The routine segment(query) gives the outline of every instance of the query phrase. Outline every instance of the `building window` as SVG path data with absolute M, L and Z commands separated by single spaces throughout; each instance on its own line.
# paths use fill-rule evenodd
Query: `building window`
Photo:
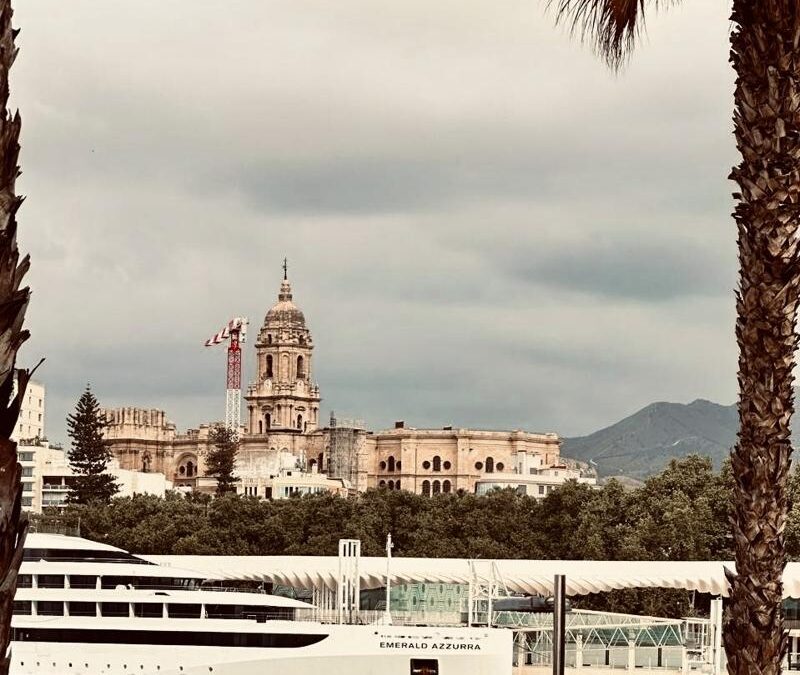
M 499 472 L 502 472 L 504 468 L 504 464 L 502 462 L 498 462 L 496 466 L 496 470 Z
M 451 491 L 451 483 L 449 480 L 445 480 L 442 485 L 442 489 L 443 493 L 450 493 Z
M 401 469 L 401 461 L 398 460 L 396 464 L 396 470 L 399 472 Z
M 385 480 L 381 480 L 378 484 L 378 487 L 382 489 L 386 487 L 386 482 Z
M 432 491 L 433 495 L 435 495 L 439 494 L 441 490 L 441 486 L 440 481 L 436 480 L 434 482 L 433 480 Z
M 303 420 L 302 415 L 298 415 L 297 418 L 297 429 L 302 431 L 303 429 Z
M 22 476 L 25 477 L 32 477 L 33 475 L 33 467 L 23 467 L 22 470 Z
M 399 480 L 397 480 L 395 484 L 395 488 L 396 490 L 400 490 L 401 488 L 401 481 Z
M 381 461 L 379 466 L 381 471 L 385 471 L 387 467 L 387 463 L 385 461 Z
M 485 468 L 486 473 L 493 473 L 494 471 L 494 461 L 492 457 L 488 457 L 486 460 L 486 470 Z
M 263 432 L 263 421 L 261 420 L 259 420 L 258 425 L 259 434 L 262 434 Z
M 23 496 L 22 499 L 22 506 L 25 507 L 31 507 L 32 505 L 32 496 Z
M 267 339 L 267 343 L 272 345 L 273 339 L 271 334 L 268 334 Z
M 422 495 L 425 496 L 430 496 L 431 494 L 431 485 L 430 481 L 426 480 L 422 482 Z
M 394 490 L 394 482 L 395 481 L 391 480 L 389 481 L 388 482 L 388 486 L 389 490 Z
M 266 362 L 266 378 L 273 378 L 273 359 L 272 355 L 267 355 Z
M 303 356 L 298 356 L 297 361 L 297 379 L 305 379 L 305 371 L 304 360 Z
M 394 472 L 395 470 L 395 460 L 393 456 L 388 457 L 388 471 L 390 472 Z
M 33 491 L 33 487 L 32 483 L 23 483 L 22 486 L 22 492 L 31 492 Z
M 427 460 L 422 463 L 422 468 L 425 470 L 429 470 L 431 466 L 431 463 Z
M 481 471 L 483 468 L 483 463 L 481 462 L 476 462 L 475 464 L 475 468 L 476 470 Z
M 451 466 L 451 462 L 447 461 L 446 460 L 443 464 L 444 471 L 445 470 L 450 470 L 452 465 Z
M 438 455 L 433 458 L 433 472 L 437 472 L 441 471 L 441 459 Z
M 539 485 L 538 488 L 539 495 L 544 495 L 545 493 L 545 486 L 541 485 Z

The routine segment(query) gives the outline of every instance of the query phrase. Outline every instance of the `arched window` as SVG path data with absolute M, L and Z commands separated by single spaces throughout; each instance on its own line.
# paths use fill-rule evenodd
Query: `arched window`
M 494 471 L 494 461 L 492 457 L 487 457 L 486 460 L 486 473 L 493 473 Z
M 263 420 L 259 420 L 258 424 L 259 434 L 262 434 L 263 432 Z
M 385 471 L 387 467 L 387 463 L 385 461 L 381 461 L 379 465 L 381 471 Z
M 396 464 L 396 471 L 401 471 L 401 461 L 398 460 Z
M 303 418 L 301 414 L 300 413 L 297 417 L 297 429 L 302 431 L 303 427 Z
M 450 493 L 451 491 L 451 483 L 449 480 L 445 480 L 442 485 L 442 489 L 443 493 Z
M 267 338 L 267 342 L 268 344 L 272 344 L 273 339 L 271 334 L 268 334 Z
M 438 456 L 434 456 L 433 461 L 433 471 L 437 472 L 442 470 L 441 469 L 441 458 Z
M 265 418 L 265 427 L 268 431 L 271 427 L 271 415 L 270 413 L 266 413 Z
M 267 355 L 266 360 L 266 378 L 273 378 L 273 359 L 272 355 Z
M 433 495 L 435 495 L 439 494 L 441 490 L 441 486 L 440 481 L 436 480 L 433 483 L 432 489 Z
M 430 496 L 431 492 L 431 485 L 430 481 L 426 480 L 422 482 L 422 495 L 425 496 Z
M 394 472 L 395 470 L 395 460 L 393 456 L 388 457 L 388 471 L 390 472 Z
M 382 489 L 386 487 L 386 482 L 385 480 L 381 480 L 378 484 L 378 487 Z
M 180 466 L 179 468 L 179 472 L 181 475 L 185 475 L 186 471 L 186 467 L 184 466 Z
M 297 379 L 305 379 L 305 374 L 304 357 L 299 355 L 297 358 L 297 376 L 296 374 Z
M 322 452 L 318 456 L 318 470 L 323 473 L 323 468 L 324 466 L 323 461 L 324 457 Z
M 399 480 L 397 480 L 395 484 L 396 491 L 401 489 L 401 481 Z
M 388 486 L 389 490 L 393 490 L 394 488 L 394 482 L 393 480 L 389 480 L 388 482 Z
M 194 465 L 192 461 L 191 460 L 186 463 L 186 473 L 187 477 L 192 477 L 194 474 Z

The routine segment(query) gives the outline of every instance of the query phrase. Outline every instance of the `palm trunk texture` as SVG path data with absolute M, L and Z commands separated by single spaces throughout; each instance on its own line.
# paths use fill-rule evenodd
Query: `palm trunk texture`
M 10 642 L 13 601 L 28 522 L 21 513 L 21 469 L 17 461 L 16 443 L 9 439 L 15 428 L 30 373 L 15 370 L 17 351 L 29 335 L 22 327 L 30 293 L 28 288 L 19 288 L 29 265 L 28 256 L 20 261 L 17 246 L 17 224 L 15 215 L 23 200 L 15 194 L 15 182 L 19 172 L 18 161 L 21 120 L 18 113 L 12 116 L 8 110 L 9 86 L 9 72 L 16 55 L 10 0 L 0 0 L 0 642 L 0 675 L 7 675 L 9 668 L 8 647 Z
M 788 643 L 782 624 L 782 576 L 786 561 L 784 534 L 788 505 L 787 482 L 790 465 L 790 421 L 793 410 L 793 371 L 798 340 L 795 331 L 800 276 L 798 236 L 800 209 L 800 9 L 797 0 L 734 0 L 730 58 L 736 73 L 734 122 L 736 142 L 743 161 L 730 173 L 739 188 L 734 216 L 738 230 L 740 276 L 737 303 L 736 335 L 739 348 L 739 438 L 731 456 L 735 483 L 731 515 L 735 549 L 736 575 L 730 573 L 731 595 L 725 622 L 724 641 L 730 674 L 779 674 Z

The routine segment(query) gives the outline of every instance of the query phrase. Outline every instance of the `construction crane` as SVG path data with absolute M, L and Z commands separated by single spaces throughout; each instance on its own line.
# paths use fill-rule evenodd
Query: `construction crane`
M 230 320 L 224 328 L 205 342 L 205 347 L 211 347 L 229 340 L 227 364 L 226 393 L 226 403 L 225 424 L 228 429 L 238 434 L 241 426 L 241 350 L 240 345 L 246 342 L 247 327 L 249 322 L 247 318 L 237 317 Z

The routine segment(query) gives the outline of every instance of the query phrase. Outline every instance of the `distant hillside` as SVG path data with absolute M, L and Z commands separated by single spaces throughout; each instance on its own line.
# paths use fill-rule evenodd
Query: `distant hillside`
M 654 403 L 613 425 L 583 437 L 564 439 L 562 454 L 567 457 L 595 463 L 600 476 L 624 475 L 635 478 L 642 478 L 659 471 L 673 458 L 695 453 L 710 456 L 718 469 L 734 444 L 738 425 L 736 405 L 724 406 L 706 400 L 698 399 L 689 404 L 668 403 L 664 402 Z

